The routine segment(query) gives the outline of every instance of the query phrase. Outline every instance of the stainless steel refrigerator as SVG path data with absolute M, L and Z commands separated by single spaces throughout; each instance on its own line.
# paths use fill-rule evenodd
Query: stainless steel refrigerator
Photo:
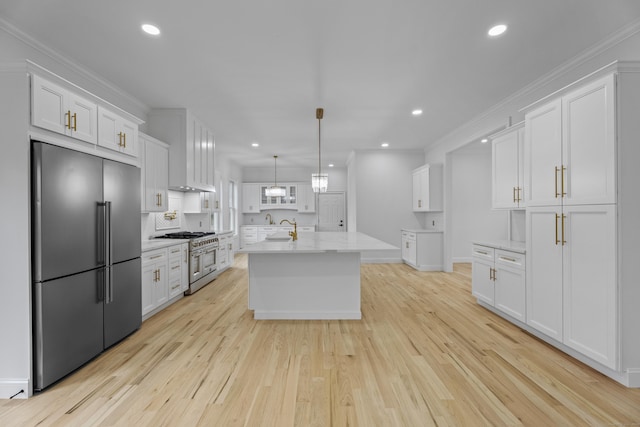
M 32 140 L 32 236 L 34 355 L 34 389 L 41 390 L 79 367 L 141 326 L 141 269 L 140 170 L 136 167 Z

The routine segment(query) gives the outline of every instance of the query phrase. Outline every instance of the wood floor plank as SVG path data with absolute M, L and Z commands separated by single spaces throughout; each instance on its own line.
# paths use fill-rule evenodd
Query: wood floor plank
M 183 299 L 144 322 L 140 330 L 55 385 L 28 400 L 0 401 L 0 426 L 8 426 L 246 426 L 517 426 L 640 425 L 640 389 L 627 389 L 479 306 L 470 293 L 471 264 L 456 264 L 453 273 L 419 272 L 401 264 L 374 264 L 361 266 L 363 319 L 344 321 L 256 321 L 247 307 L 247 273 L 246 256 L 239 255 L 232 268 L 197 293 Z

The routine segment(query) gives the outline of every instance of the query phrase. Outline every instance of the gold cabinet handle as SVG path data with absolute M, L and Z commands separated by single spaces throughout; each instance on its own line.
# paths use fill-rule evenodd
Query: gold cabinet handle
M 158 254 L 160 255 L 155 255 L 149 258 L 151 259 L 155 259 L 159 258 L 163 256 L 162 254 Z
M 521 193 L 522 189 L 521 187 L 516 187 L 517 189 L 517 202 L 521 202 L 522 201 L 522 197 Z
M 567 168 L 564 166 L 562 166 L 561 171 L 561 196 L 564 198 L 567 194 L 565 190 L 565 176 Z
M 559 169 L 556 165 L 555 170 L 555 198 L 558 198 L 559 194 L 560 195 L 558 191 L 558 173 Z
M 123 133 L 123 147 L 126 148 L 126 133 Z
M 558 223 L 559 215 L 557 214 L 555 214 L 555 243 L 557 246 L 560 242 L 560 240 L 558 238 Z
M 514 258 L 502 256 L 500 256 L 500 259 L 503 260 L 511 262 L 516 262 L 518 261 Z
M 120 132 L 118 133 L 119 139 L 119 141 L 118 146 L 122 147 L 122 132 Z
M 516 195 L 516 187 L 513 187 L 512 198 L 513 198 L 513 202 L 515 203 L 517 202 Z
M 562 226 L 562 244 L 563 246 L 567 243 L 565 239 L 565 223 L 566 215 L 562 214 L 561 220 Z
M 73 116 L 73 131 L 77 131 L 77 113 L 74 113 Z
M 65 114 L 66 121 L 65 126 L 66 128 L 71 129 L 71 113 L 69 109 Z

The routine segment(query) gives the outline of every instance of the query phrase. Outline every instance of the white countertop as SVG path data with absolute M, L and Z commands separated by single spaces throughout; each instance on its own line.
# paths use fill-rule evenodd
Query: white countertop
M 362 233 L 356 232 L 299 232 L 297 241 L 289 241 L 267 240 L 246 246 L 238 251 L 243 253 L 317 253 L 333 251 L 338 252 L 355 252 L 379 250 L 396 250 L 399 248 Z
M 490 247 L 498 249 L 506 250 L 518 253 L 525 254 L 526 252 L 526 243 L 524 242 L 504 240 L 477 240 L 472 242 L 474 244 Z
M 159 249 L 176 245 L 189 242 L 189 239 L 165 239 L 159 238 L 161 239 L 142 240 L 141 252 L 151 251 L 152 250 Z
M 402 228 L 401 231 L 403 231 L 415 233 L 443 233 L 443 231 L 442 230 L 430 229 L 414 229 Z

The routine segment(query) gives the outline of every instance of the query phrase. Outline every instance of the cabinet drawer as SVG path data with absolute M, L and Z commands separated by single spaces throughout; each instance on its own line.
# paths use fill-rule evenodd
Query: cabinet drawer
M 168 248 L 169 256 L 170 260 L 176 258 L 180 259 L 182 254 L 182 249 L 181 245 L 177 245 Z
M 495 258 L 496 266 L 508 267 L 523 270 L 525 269 L 525 255 L 520 253 L 502 250 L 495 250 Z
M 415 241 L 416 239 L 416 233 L 402 231 L 402 238 L 407 240 L 411 240 Z
M 167 253 L 166 249 L 160 249 L 156 250 L 150 251 L 143 253 L 141 263 L 143 264 L 150 263 L 162 262 L 166 261 Z
M 494 257 L 495 249 L 493 248 L 488 247 L 479 245 L 473 245 L 473 247 L 472 252 L 473 250 L 472 256 L 477 259 L 482 259 L 490 261 L 494 261 Z
M 178 278 L 181 274 L 181 269 L 182 265 L 181 258 L 176 258 L 178 259 L 171 259 L 169 265 L 169 273 L 170 277 L 178 276 Z

